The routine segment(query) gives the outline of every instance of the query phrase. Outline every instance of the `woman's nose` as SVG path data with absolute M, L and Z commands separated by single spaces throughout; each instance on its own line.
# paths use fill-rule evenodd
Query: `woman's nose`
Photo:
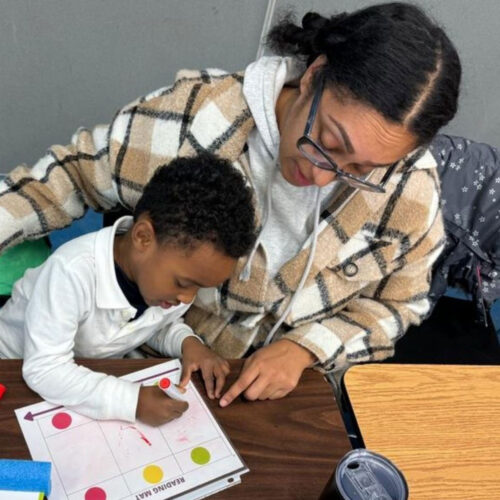
M 319 186 L 317 187 L 322 187 L 327 185 L 335 180 L 336 176 L 335 172 L 315 167 L 313 170 L 313 179 L 314 185 Z

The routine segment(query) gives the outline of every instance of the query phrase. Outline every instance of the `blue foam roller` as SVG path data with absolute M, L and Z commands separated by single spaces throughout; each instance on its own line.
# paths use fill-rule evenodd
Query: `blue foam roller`
M 43 492 L 48 496 L 51 489 L 50 473 L 51 475 L 51 463 L 47 462 L 23 460 L 5 459 L 0 459 L 0 490 L 21 491 Z

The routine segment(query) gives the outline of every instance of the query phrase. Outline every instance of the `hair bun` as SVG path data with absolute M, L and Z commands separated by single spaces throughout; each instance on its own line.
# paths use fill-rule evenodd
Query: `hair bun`
M 326 24 L 330 21 L 326 18 L 315 12 L 307 12 L 302 19 L 302 26 L 305 31 L 315 32 L 324 28 Z
M 309 12 L 303 17 L 302 22 L 303 30 L 309 33 L 309 42 L 313 53 L 328 53 L 334 45 L 345 42 L 347 38 L 345 32 L 344 22 L 348 14 L 343 13 L 327 18 L 313 12 Z

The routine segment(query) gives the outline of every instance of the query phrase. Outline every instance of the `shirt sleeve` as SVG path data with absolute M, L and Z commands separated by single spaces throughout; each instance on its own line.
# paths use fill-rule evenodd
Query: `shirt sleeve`
M 21 165 L 11 171 L 7 177 L 0 182 L 0 251 L 28 239 L 35 239 L 47 234 L 52 230 L 67 226 L 73 220 L 81 217 L 89 206 L 102 211 L 108 210 L 117 205 L 119 201 L 109 160 L 108 138 L 110 127 L 105 125 L 99 125 L 92 130 L 80 129 L 75 133 L 71 145 L 54 145 L 30 168 L 26 165 Z
M 46 400 L 54 404 L 61 404 L 91 418 L 100 419 L 116 419 L 134 422 L 135 418 L 140 385 L 88 369 L 75 363 L 74 358 L 75 337 L 79 323 L 88 313 L 91 308 L 93 297 L 91 278 L 94 274 L 90 262 L 84 258 L 77 259 L 69 263 L 53 255 L 44 265 L 33 288 L 31 299 L 26 310 L 23 375 L 28 386 Z M 73 272 L 79 266 L 80 272 Z M 82 266 L 88 268 L 81 272 Z
M 155 120 L 149 120 L 142 133 L 135 134 L 143 149 L 133 158 L 136 171 L 132 190 L 124 194 L 124 186 L 120 179 L 122 157 L 130 138 L 130 130 L 137 103 L 153 99 L 164 92 L 162 88 L 123 107 L 115 116 L 109 125 L 98 125 L 91 129 L 81 128 L 76 131 L 68 145 L 54 145 L 31 167 L 23 164 L 13 169 L 0 183 L 0 252 L 27 239 L 38 239 L 54 230 L 68 226 L 72 221 L 83 216 L 89 206 L 104 213 L 121 204 L 131 208 L 142 193 L 142 187 L 154 172 L 154 168 L 137 169 L 138 156 L 143 160 L 149 153 L 150 141 L 143 138 L 144 134 L 152 133 Z
M 196 335 L 190 327 L 184 323 L 183 319 L 178 319 L 173 323 L 166 326 L 156 333 L 147 341 L 147 345 L 151 347 L 160 353 L 165 356 L 180 358 L 182 357 L 182 344 L 186 337 L 195 336 L 199 341 L 203 343 L 202 339 Z

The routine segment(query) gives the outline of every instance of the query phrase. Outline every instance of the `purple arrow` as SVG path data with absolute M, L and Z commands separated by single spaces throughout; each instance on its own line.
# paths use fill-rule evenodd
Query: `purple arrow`
M 179 370 L 180 368 L 177 367 L 177 368 L 170 369 L 170 370 L 155 374 L 145 378 L 134 381 L 136 382 L 141 382 L 155 378 L 161 375 L 163 375 L 174 372 Z
M 37 417 L 43 414 L 50 413 L 50 412 L 64 408 L 64 406 L 59 406 L 39 412 L 35 413 L 28 412 L 25 416 L 24 419 L 28 420 L 29 421 L 33 421 L 35 417 Z
M 39 412 L 35 413 L 29 412 L 24 416 L 24 420 L 33 421 L 35 417 L 57 410 L 64 408 L 64 406 L 59 406 Z M 134 382 L 143 382 L 159 376 L 178 371 L 179 369 L 178 367 L 169 370 L 152 375 L 142 379 L 137 380 Z

